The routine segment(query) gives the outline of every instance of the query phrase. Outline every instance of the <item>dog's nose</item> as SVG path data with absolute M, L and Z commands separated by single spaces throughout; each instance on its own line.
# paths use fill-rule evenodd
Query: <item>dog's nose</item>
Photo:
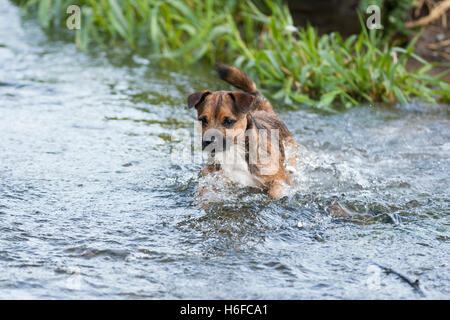
M 209 145 L 216 140 L 215 136 L 213 136 L 208 139 L 210 140 L 202 140 L 202 149 L 204 149 Z

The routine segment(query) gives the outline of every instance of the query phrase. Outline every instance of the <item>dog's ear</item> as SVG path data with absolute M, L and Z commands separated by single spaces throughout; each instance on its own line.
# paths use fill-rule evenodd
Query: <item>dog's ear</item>
M 192 94 L 188 96 L 188 105 L 190 108 L 195 107 L 196 107 L 201 103 L 202 103 L 207 95 L 211 93 L 211 91 L 209 90 L 202 90 L 204 91 L 200 91 L 193 93 Z
M 235 106 L 239 112 L 244 113 L 244 114 L 248 113 L 254 101 L 254 96 L 248 93 L 236 92 L 230 92 L 229 94 L 231 98 L 234 102 Z

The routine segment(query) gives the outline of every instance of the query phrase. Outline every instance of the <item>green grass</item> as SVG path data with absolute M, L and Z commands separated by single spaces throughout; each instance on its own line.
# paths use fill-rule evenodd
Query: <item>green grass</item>
M 66 8 L 71 4 L 78 4 L 82 9 L 82 28 L 76 32 L 75 41 L 82 50 L 88 50 L 96 45 L 121 46 L 149 53 L 151 58 L 167 61 L 188 63 L 224 61 L 240 67 L 252 77 L 263 91 L 272 98 L 294 108 L 305 106 L 329 111 L 356 106 L 361 103 L 407 103 L 416 98 L 435 104 L 437 98 L 449 103 L 450 84 L 427 73 L 433 66 L 414 54 L 415 39 L 405 48 L 391 47 L 379 31 L 363 29 L 360 34 L 344 39 L 337 33 L 319 36 L 312 26 L 294 31 L 292 18 L 288 8 L 276 1 L 254 1 L 173 0 L 169 1 L 149 0 L 132 0 L 128 1 L 110 0 L 39 0 L 16 0 L 27 12 L 37 15 L 42 27 L 49 30 L 65 28 Z M 414 71 L 408 71 L 405 64 L 409 58 L 418 60 L 424 66 Z

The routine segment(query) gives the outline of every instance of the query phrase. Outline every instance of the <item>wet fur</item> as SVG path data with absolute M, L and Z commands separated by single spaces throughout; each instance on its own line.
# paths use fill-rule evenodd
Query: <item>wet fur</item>
M 277 198 L 282 195 L 282 188 L 284 184 L 290 184 L 290 179 L 285 171 L 284 164 L 286 155 L 284 149 L 287 144 L 295 145 L 292 136 L 282 120 L 276 115 L 270 102 L 259 92 L 251 79 L 236 67 L 219 64 L 217 69 L 220 77 L 225 81 L 245 92 L 227 91 L 218 91 L 214 92 L 207 90 L 200 91 L 192 94 L 188 97 L 188 105 L 197 109 L 199 119 L 203 118 L 208 123 L 203 126 L 202 133 L 204 138 L 207 130 L 212 129 L 217 130 L 230 141 L 243 145 L 236 149 L 238 157 L 243 157 L 235 164 L 224 164 L 216 161 L 207 165 L 202 171 L 203 175 L 213 172 L 219 171 L 232 178 L 236 174 L 238 179 L 231 179 L 240 183 L 247 181 L 246 185 L 252 185 L 266 189 L 271 197 Z M 270 134 L 262 142 L 259 131 L 277 129 L 279 133 L 279 143 L 277 148 L 272 148 Z M 227 118 L 236 121 L 231 131 L 224 127 L 223 122 Z M 263 161 L 260 148 L 267 143 L 267 157 Z M 249 163 L 251 157 L 258 160 L 253 164 Z M 248 130 L 248 136 L 244 134 Z M 245 169 L 244 159 L 247 166 Z

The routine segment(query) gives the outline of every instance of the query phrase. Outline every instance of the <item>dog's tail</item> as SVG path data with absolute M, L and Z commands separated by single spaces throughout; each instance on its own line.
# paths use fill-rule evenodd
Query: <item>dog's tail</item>
M 233 66 L 229 66 L 219 62 L 217 65 L 217 70 L 219 75 L 221 79 L 242 90 L 242 91 L 256 95 L 259 91 L 257 89 L 255 84 L 244 72 L 237 68 Z
M 263 110 L 269 112 L 273 112 L 273 109 L 270 103 L 256 87 L 255 83 L 241 70 L 233 66 L 229 66 L 219 62 L 217 65 L 217 70 L 219 75 L 221 79 L 240 89 L 245 92 L 249 93 L 255 97 L 255 101 L 253 105 L 253 110 Z

